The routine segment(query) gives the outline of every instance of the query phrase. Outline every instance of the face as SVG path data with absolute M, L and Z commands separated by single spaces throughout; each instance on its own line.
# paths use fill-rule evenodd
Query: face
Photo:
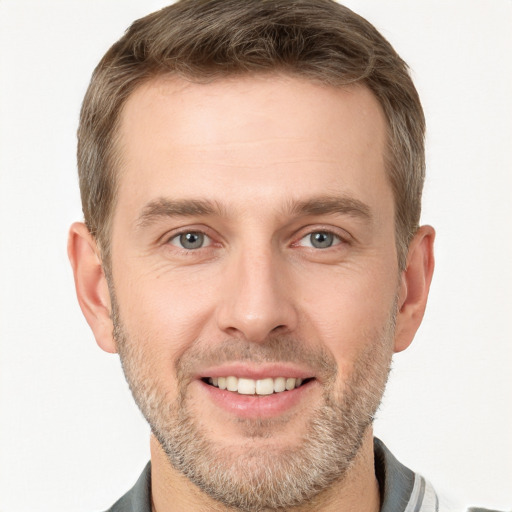
M 296 505 L 344 476 L 363 442 L 383 391 L 392 354 L 398 280 L 393 198 L 384 167 L 386 123 L 377 101 L 365 87 L 332 88 L 281 76 L 228 79 L 207 84 L 193 84 L 174 78 L 154 80 L 138 89 L 126 103 L 120 128 L 121 167 L 118 199 L 112 223 L 112 261 L 111 290 L 117 347 L 133 394 L 172 465 L 218 501 L 247 510 Z

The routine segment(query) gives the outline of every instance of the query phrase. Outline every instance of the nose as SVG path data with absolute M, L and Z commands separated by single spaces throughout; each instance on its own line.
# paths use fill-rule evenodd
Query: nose
M 259 343 L 264 342 L 270 334 L 283 333 L 289 333 L 296 328 L 298 319 L 297 312 L 292 300 L 293 294 L 293 283 L 285 264 L 278 255 L 274 254 L 270 249 L 256 252 L 252 251 L 241 252 L 230 260 L 223 282 L 220 300 L 217 312 L 217 323 L 219 328 L 228 334 L 242 337 L 248 341 Z

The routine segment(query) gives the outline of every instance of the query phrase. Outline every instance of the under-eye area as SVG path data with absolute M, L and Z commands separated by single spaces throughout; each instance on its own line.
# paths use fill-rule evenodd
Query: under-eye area
M 239 378 L 233 376 L 228 376 L 226 377 L 207 377 L 202 379 L 203 382 L 217 388 L 245 395 L 269 395 L 293 390 L 305 385 L 315 379 L 313 378 L 298 378 L 284 377 L 257 379 Z

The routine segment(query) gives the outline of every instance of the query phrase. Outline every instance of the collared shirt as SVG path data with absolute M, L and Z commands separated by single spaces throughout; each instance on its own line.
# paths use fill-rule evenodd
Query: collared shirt
M 440 506 L 438 497 L 432 486 L 425 478 L 407 468 L 398 461 L 380 440 L 375 438 L 374 442 L 375 462 L 375 470 L 381 494 L 381 507 L 380 512 L 449 512 Z M 151 463 L 149 462 L 133 488 L 112 506 L 107 512 L 151 512 Z
M 381 494 L 381 512 L 442 512 L 439 507 L 439 498 L 431 485 L 424 477 L 401 464 L 378 438 L 374 438 L 375 470 Z

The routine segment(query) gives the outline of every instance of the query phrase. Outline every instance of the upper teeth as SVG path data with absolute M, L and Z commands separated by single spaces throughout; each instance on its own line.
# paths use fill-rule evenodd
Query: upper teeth
M 268 395 L 294 389 L 302 384 L 303 379 L 299 378 L 287 378 L 283 377 L 273 378 L 267 378 L 255 380 L 246 378 L 238 378 L 234 376 L 227 376 L 229 377 L 208 378 L 209 383 L 221 389 L 236 392 L 240 394 L 251 395 L 255 394 L 260 395 Z

